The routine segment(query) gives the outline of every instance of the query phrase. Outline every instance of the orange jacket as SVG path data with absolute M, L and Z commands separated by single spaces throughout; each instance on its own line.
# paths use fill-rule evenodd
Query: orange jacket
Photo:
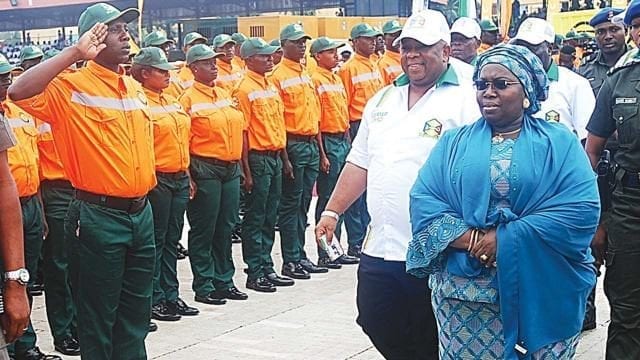
M 156 167 L 156 171 L 171 173 L 186 170 L 189 166 L 189 154 L 190 118 L 184 110 L 178 100 L 171 96 L 163 93 L 158 93 L 145 89 L 146 94 L 153 123 L 154 139 L 154 148 Z
M 321 67 L 318 67 L 312 76 L 317 95 L 320 100 L 321 109 L 320 124 L 320 132 L 339 133 L 345 132 L 349 127 L 348 107 L 345 88 L 339 76 L 328 70 Z
M 38 164 L 38 150 L 37 143 L 38 133 L 34 118 L 9 100 L 2 103 L 4 114 L 17 140 L 17 144 L 7 150 L 8 161 L 11 173 L 16 183 L 19 197 L 31 196 L 37 193 L 40 184 Z
M 347 95 L 347 101 L 349 105 L 349 117 L 351 121 L 362 120 L 362 113 L 368 100 L 374 96 L 376 92 L 384 86 L 381 74 L 376 65 L 373 61 L 356 53 L 355 56 L 343 65 L 339 72 L 340 77 L 343 81 Z

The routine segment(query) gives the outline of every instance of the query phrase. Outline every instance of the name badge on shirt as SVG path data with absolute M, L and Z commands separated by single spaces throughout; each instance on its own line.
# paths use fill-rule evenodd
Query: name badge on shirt
M 439 120 L 435 119 L 431 119 L 431 120 L 426 121 L 424 125 L 421 133 L 420 136 L 424 137 L 428 137 L 432 138 L 437 139 L 439 138 L 442 132 L 442 124 Z
M 545 114 L 545 120 L 547 121 L 551 121 L 560 122 L 560 115 L 557 111 L 553 110 L 551 110 Z
M 377 110 L 372 113 L 372 118 L 374 122 L 379 122 L 383 120 L 388 114 L 388 112 L 387 111 L 383 111 Z
M 636 104 L 637 102 L 637 98 L 615 98 L 615 104 Z

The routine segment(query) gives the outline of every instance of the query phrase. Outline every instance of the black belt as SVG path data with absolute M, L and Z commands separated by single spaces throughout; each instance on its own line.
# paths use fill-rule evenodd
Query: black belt
M 625 174 L 622 176 L 621 183 L 624 187 L 635 188 L 640 188 L 640 173 L 636 172 L 625 171 Z
M 250 153 L 276 158 L 280 156 L 281 150 L 257 150 L 253 149 L 249 151 L 251 152 Z
M 103 195 L 93 193 L 81 190 L 76 190 L 75 198 L 92 204 L 98 205 L 117 210 L 123 211 L 129 213 L 136 213 L 142 210 L 146 206 L 147 195 L 134 198 L 127 198 Z
M 73 187 L 70 181 L 61 179 L 57 179 L 53 180 L 42 180 L 40 185 L 52 188 L 73 189 Z
M 156 171 L 157 176 L 169 179 L 176 180 L 183 178 L 187 174 L 186 171 L 170 172 L 164 172 Z
M 199 160 L 210 164 L 219 166 L 230 167 L 237 164 L 239 162 L 237 161 L 227 161 L 214 158 L 210 157 L 205 157 L 191 154 L 191 158 Z
M 322 136 L 325 137 L 329 137 L 339 139 L 344 139 L 347 137 L 346 132 L 335 133 L 327 132 L 322 132 Z
M 35 194 L 33 195 L 26 196 L 22 197 L 19 197 L 20 204 L 23 205 L 24 205 L 36 196 Z
M 287 140 L 291 141 L 302 142 L 311 142 L 315 140 L 316 139 L 316 135 L 300 135 L 291 133 L 287 133 Z

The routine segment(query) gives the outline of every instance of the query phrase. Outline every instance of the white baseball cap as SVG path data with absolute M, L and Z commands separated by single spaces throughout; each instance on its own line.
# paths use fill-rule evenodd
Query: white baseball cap
M 537 45 L 546 42 L 552 44 L 555 40 L 555 31 L 550 23 L 543 19 L 533 17 L 529 17 L 522 22 L 513 40 L 521 40 L 533 45 Z
M 467 38 L 473 38 L 480 39 L 481 33 L 481 29 L 478 23 L 473 19 L 466 17 L 460 17 L 452 24 L 450 32 L 453 33 L 458 33 L 462 35 Z
M 416 40 L 425 45 L 430 46 L 441 40 L 450 45 L 451 38 L 448 24 L 443 14 L 437 11 L 428 9 L 419 11 L 413 14 L 407 19 L 400 35 L 393 43 L 394 46 L 398 46 L 403 38 L 411 38 Z

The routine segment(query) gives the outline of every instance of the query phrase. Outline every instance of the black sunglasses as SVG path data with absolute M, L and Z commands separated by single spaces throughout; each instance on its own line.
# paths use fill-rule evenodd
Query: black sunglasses
M 517 81 L 508 81 L 504 79 L 495 79 L 491 81 L 483 80 L 474 80 L 474 84 L 477 90 L 483 91 L 488 88 L 490 84 L 494 89 L 501 90 L 505 90 L 508 86 L 512 85 L 521 84 Z

